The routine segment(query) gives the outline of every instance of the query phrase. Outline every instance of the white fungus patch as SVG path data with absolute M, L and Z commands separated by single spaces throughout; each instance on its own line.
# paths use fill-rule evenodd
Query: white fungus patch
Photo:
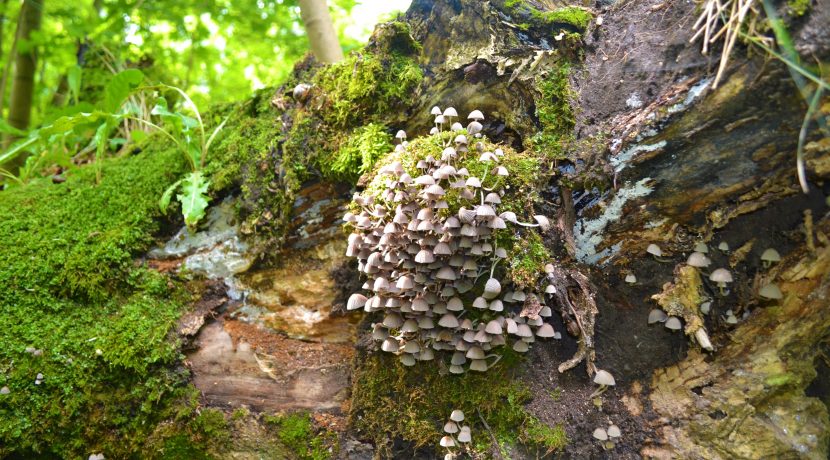
M 629 200 L 649 195 L 654 189 L 647 184 L 652 178 L 645 178 L 632 185 L 628 183 L 617 191 L 600 216 L 594 219 L 579 219 L 574 226 L 574 234 L 577 259 L 584 263 L 595 264 L 617 253 L 621 247 L 620 242 L 597 253 L 597 247 L 602 241 L 602 233 L 609 223 L 618 221 L 622 216 L 623 207 Z
M 629 163 L 638 153 L 645 152 L 652 152 L 663 148 L 667 145 L 667 141 L 661 141 L 654 144 L 640 144 L 632 146 L 616 155 L 610 158 L 610 162 L 617 174 L 627 167 Z
M 690 88 L 684 101 L 674 105 L 668 108 L 668 113 L 676 113 L 684 110 L 690 106 L 703 92 L 708 87 L 712 80 L 710 77 L 702 80 L 697 84 Z

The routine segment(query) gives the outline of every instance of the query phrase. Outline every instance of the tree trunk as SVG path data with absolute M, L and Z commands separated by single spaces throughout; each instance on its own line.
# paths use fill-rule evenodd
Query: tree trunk
M 12 92 L 8 120 L 11 125 L 19 129 L 27 129 L 29 124 L 33 97 L 35 74 L 37 66 L 37 50 L 33 47 L 24 53 L 18 53 L 15 64 L 15 73 L 12 85 Z M 20 39 L 29 40 L 32 33 L 39 30 L 44 3 L 31 0 L 24 0 L 20 16 L 21 20 Z
M 30 120 L 35 82 L 35 74 L 37 67 L 37 51 L 35 47 L 31 47 L 26 53 L 18 53 L 16 58 L 14 79 L 12 83 L 12 91 L 8 119 L 9 125 L 22 130 L 28 129 Z M 20 39 L 29 40 L 33 32 L 37 31 L 40 27 L 41 20 L 45 1 L 24 0 L 21 10 L 20 19 Z M 23 163 L 25 156 L 19 155 L 7 165 L 10 171 L 15 172 Z M 10 143 L 11 138 L 7 140 L 6 146 Z
M 12 43 L 3 71 L 2 76 L 0 79 L 0 117 L 5 118 L 5 105 L 6 91 L 8 80 L 13 68 L 13 63 L 15 60 L 18 42 L 19 40 L 22 20 L 22 15 L 23 11 L 21 10 L 18 15 L 18 19 Z
M 337 37 L 328 9 L 327 4 L 325 0 L 299 0 L 299 4 L 301 9 L 301 16 L 306 28 L 306 30 L 314 56 L 320 61 L 326 63 L 331 63 L 341 61 L 344 56 Z

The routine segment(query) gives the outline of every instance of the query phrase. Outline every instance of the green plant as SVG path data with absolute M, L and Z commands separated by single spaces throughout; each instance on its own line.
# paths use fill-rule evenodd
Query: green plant
M 294 452 L 300 460 L 327 460 L 333 456 L 328 449 L 336 443 L 337 438 L 334 433 L 323 430 L 319 432 L 315 428 L 309 414 L 305 412 L 287 414 L 279 414 L 272 416 L 265 415 L 264 419 L 267 424 L 277 429 L 277 436 L 284 445 Z
M 88 104 L 78 104 L 70 108 L 66 114 L 40 128 L 25 133 L 5 125 L 0 126 L 0 131 L 11 135 L 23 137 L 0 155 L 0 166 L 28 152 L 33 154 L 18 174 L 0 167 L 0 175 L 18 184 L 26 183 L 48 160 L 68 166 L 74 149 L 69 148 L 69 144 L 78 144 L 79 139 L 91 140 L 88 146 L 80 150 L 81 154 L 94 149 L 97 165 L 109 145 L 109 137 L 115 128 L 132 115 L 132 107 L 124 103 L 133 91 L 144 79 L 143 73 L 136 69 L 128 69 L 114 75 L 105 87 L 103 100 L 95 106 Z M 74 73 L 70 84 L 74 91 L 80 83 L 80 75 Z M 97 180 L 100 183 L 100 167 L 96 166 Z M 90 139 L 86 133 L 94 132 Z
M 185 92 L 178 88 L 163 84 L 149 89 L 159 88 L 175 91 L 183 98 L 186 107 L 193 111 L 195 118 L 179 112 L 173 112 L 168 107 L 167 100 L 163 97 L 159 98 L 151 114 L 160 117 L 167 129 L 149 121 L 135 117 L 127 117 L 132 120 L 152 127 L 172 141 L 188 162 L 192 171 L 168 188 L 162 195 L 159 202 L 160 209 L 165 213 L 176 190 L 182 191 L 176 196 L 180 204 L 185 223 L 193 229 L 204 216 L 210 197 L 206 194 L 211 183 L 203 173 L 208 152 L 217 135 L 225 125 L 228 119 L 224 120 L 207 136 L 201 115 L 196 105 Z

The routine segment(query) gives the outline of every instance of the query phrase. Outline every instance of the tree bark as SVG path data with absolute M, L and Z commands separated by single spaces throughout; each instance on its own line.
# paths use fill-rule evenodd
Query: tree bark
M 34 78 L 37 65 L 36 50 L 33 48 L 24 53 L 18 53 L 15 64 L 15 73 L 12 85 L 12 92 L 8 120 L 11 125 L 19 129 L 26 129 L 29 125 L 34 88 Z M 20 16 L 21 20 L 20 39 L 29 40 L 33 31 L 39 30 L 44 3 L 37 3 L 32 0 L 25 0 L 22 7 Z
M 35 73 L 37 69 L 37 50 L 33 47 L 23 53 L 18 53 L 15 61 L 15 73 L 12 88 L 8 119 L 9 125 L 22 130 L 28 129 L 30 121 L 35 79 Z M 20 26 L 19 39 L 29 40 L 33 32 L 37 31 L 40 26 L 45 1 L 36 2 L 32 0 L 24 0 L 20 15 Z M 19 155 L 8 163 L 7 169 L 15 174 L 25 160 L 25 155 Z M 6 147 L 15 139 L 11 136 L 6 139 L 5 145 Z
M 344 58 L 325 0 L 299 0 L 301 15 L 309 40 L 314 56 L 320 61 L 326 63 L 338 62 Z
M 12 64 L 15 59 L 18 41 L 19 40 L 22 15 L 21 17 L 22 11 L 18 12 L 18 18 L 12 43 L 3 71 L 2 76 L 0 79 L 0 117 L 5 118 L 5 99 L 7 84 L 9 76 L 12 71 Z

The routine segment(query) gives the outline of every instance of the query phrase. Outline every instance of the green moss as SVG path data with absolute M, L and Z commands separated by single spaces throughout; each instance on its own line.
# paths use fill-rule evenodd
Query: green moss
M 551 256 L 537 232 L 528 232 L 513 245 L 509 253 L 509 262 L 508 277 L 517 285 L 523 287 L 534 287 L 539 277 L 544 274 L 544 266 L 552 260 Z
M 322 89 L 326 101 L 320 115 L 331 126 L 341 128 L 376 121 L 382 122 L 393 107 L 400 107 L 401 102 L 411 99 L 413 91 L 423 78 L 423 73 L 413 58 L 399 54 L 381 55 L 370 53 L 353 53 L 341 62 L 324 67 L 315 75 L 314 83 Z
M 531 148 L 544 158 L 555 160 L 566 158 L 566 146 L 572 142 L 575 123 L 575 117 L 569 100 L 573 97 L 568 78 L 570 67 L 567 63 L 563 63 L 540 82 L 538 86 L 540 96 L 536 101 L 536 112 L 541 130 L 531 138 Z
M 493 440 L 481 420 L 486 421 L 499 445 L 514 445 L 518 443 L 549 448 L 561 448 L 567 440 L 556 435 L 557 429 L 548 429 L 524 409 L 524 405 L 533 398 L 528 387 L 513 379 L 520 357 L 509 349 L 500 361 L 485 373 L 468 372 L 462 375 L 450 375 L 431 363 L 410 368 L 404 366 L 393 356 L 386 354 L 373 354 L 356 357 L 357 365 L 353 376 L 352 409 L 349 415 L 351 424 L 366 436 L 372 438 L 381 456 L 389 456 L 392 442 L 397 438 L 410 443 L 417 448 L 429 446 L 439 449 L 438 443 L 443 435 L 442 428 L 452 410 L 459 409 L 466 413 L 465 423 L 472 427 L 472 447 L 479 453 L 489 451 Z
M 789 13 L 794 17 L 800 17 L 805 15 L 812 8 L 811 0 L 787 0 L 787 8 Z
M 544 450 L 546 454 L 561 450 L 568 444 L 568 439 L 563 426 L 559 425 L 552 427 L 546 425 L 537 419 L 532 419 L 525 425 L 524 438 L 526 443 Z
M 337 437 L 335 433 L 324 430 L 317 430 L 313 425 L 311 418 L 307 412 L 288 414 L 280 414 L 272 416 L 265 415 L 264 419 L 267 424 L 277 429 L 277 435 L 281 442 L 287 447 L 301 460 L 326 460 L 333 457 L 333 451 L 337 441 Z
M 102 182 L 96 186 L 95 169 L 87 167 L 71 170 L 65 183 L 53 184 L 47 179 L 36 180 L 26 186 L 2 192 L 0 206 L 0 304 L 0 386 L 9 386 L 11 393 L 0 397 L 0 457 L 16 451 L 37 455 L 86 456 L 92 451 L 106 451 L 108 456 L 122 457 L 138 451 L 159 421 L 176 417 L 192 405 L 185 375 L 169 369 L 179 358 L 178 345 L 167 336 L 190 297 L 188 293 L 162 276 L 135 263 L 135 256 L 148 249 L 159 226 L 158 199 L 164 189 L 187 169 L 179 153 L 159 142 L 150 145 L 142 154 L 102 162 Z M 42 349 L 42 357 L 25 352 L 26 347 Z M 33 384 L 39 372 L 45 377 L 40 385 Z
M 331 178 L 355 182 L 359 176 L 372 168 L 377 160 L 393 149 L 392 142 L 392 135 L 387 132 L 387 128 L 382 124 L 370 123 L 355 130 L 342 142 L 339 148 L 331 159 L 321 162 L 320 168 L 324 175 Z
M 575 33 L 579 40 L 593 18 L 592 13 L 587 9 L 576 6 L 568 6 L 551 11 L 544 11 L 538 9 L 524 0 L 505 0 L 504 9 L 519 25 L 522 30 L 527 30 L 534 28 L 548 32 L 553 36 L 563 32 Z
M 532 15 L 546 24 L 551 25 L 568 25 L 580 31 L 584 31 L 594 16 L 588 11 L 579 7 L 569 6 L 554 11 L 544 12 L 540 12 L 534 9 Z

